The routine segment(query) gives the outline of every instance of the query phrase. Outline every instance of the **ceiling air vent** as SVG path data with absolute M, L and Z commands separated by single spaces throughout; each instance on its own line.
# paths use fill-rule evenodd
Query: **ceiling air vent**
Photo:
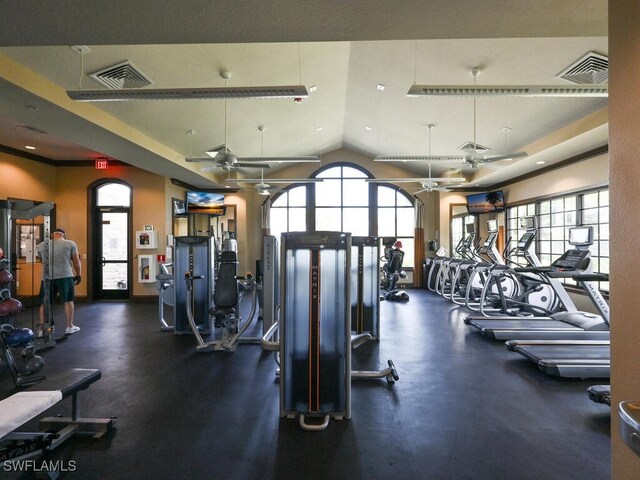
M 475 144 L 471 141 L 467 141 L 467 142 L 460 146 L 458 149 L 466 152 L 470 151 L 474 151 L 483 153 L 489 151 L 490 149 L 491 148 L 480 145 L 476 143 Z
M 608 57 L 594 52 L 589 52 L 557 75 L 557 77 L 566 81 L 577 84 L 599 84 L 608 82 Z
M 209 148 L 205 150 L 205 154 L 213 158 L 222 150 L 226 147 L 225 144 L 222 144 L 217 146 Z
M 94 80 L 110 89 L 117 90 L 125 88 L 139 88 L 147 86 L 153 83 L 147 76 L 135 67 L 132 63 L 126 61 L 119 64 L 111 66 L 88 75 Z

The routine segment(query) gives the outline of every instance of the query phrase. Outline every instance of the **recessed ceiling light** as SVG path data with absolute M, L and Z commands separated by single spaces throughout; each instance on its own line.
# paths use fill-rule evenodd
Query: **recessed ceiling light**
M 309 91 L 310 93 L 313 92 L 317 91 L 317 86 L 315 85 L 309 87 Z
M 36 150 L 36 147 L 30 145 L 26 145 L 25 148 L 29 150 Z
M 372 127 L 367 125 L 366 127 L 365 125 L 365 130 L 370 131 L 372 130 Z
M 547 163 L 544 161 L 537 161 L 536 163 L 537 165 L 541 165 Z
M 377 84 L 377 89 L 381 91 L 384 91 L 385 90 L 385 86 L 382 84 Z
M 317 127 L 316 130 L 317 131 L 319 132 L 320 131 L 324 128 L 320 126 L 321 127 Z

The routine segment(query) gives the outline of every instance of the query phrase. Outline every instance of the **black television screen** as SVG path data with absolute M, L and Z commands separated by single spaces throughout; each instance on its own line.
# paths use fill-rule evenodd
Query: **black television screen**
M 502 190 L 478 194 L 467 195 L 467 208 L 469 214 L 478 214 L 494 212 L 504 211 L 505 207 L 504 196 Z
M 174 197 L 173 202 L 173 212 L 174 216 L 178 216 L 185 215 L 187 214 L 186 205 L 184 201 L 183 200 L 175 199 Z
M 224 194 L 195 191 L 188 191 L 186 198 L 187 213 L 201 213 L 213 215 L 224 215 Z

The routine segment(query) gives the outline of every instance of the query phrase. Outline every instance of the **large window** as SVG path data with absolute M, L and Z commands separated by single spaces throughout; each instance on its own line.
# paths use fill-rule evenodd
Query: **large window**
M 384 237 L 395 237 L 402 242 L 402 250 L 405 252 L 403 265 L 411 268 L 414 264 L 414 207 L 412 201 L 401 191 L 396 188 L 384 185 L 379 185 L 377 189 L 378 207 L 378 235 Z
M 323 182 L 315 184 L 315 231 L 325 230 L 349 232 L 356 236 L 369 236 L 369 184 L 364 180 L 369 176 L 362 171 L 346 166 L 341 166 L 322 170 L 315 178 L 322 178 Z
M 374 177 L 363 169 L 354 165 L 336 164 L 323 169 L 315 174 L 313 178 L 323 178 L 322 182 L 294 186 L 275 196 L 270 208 L 270 233 L 277 236 L 284 232 L 294 231 L 319 230 L 350 232 L 353 236 L 393 236 L 399 239 L 403 245 L 405 268 L 413 268 L 414 260 L 414 209 L 412 197 L 398 187 L 367 182 L 366 179 Z
M 523 232 L 519 227 L 519 217 L 536 215 L 538 229 L 536 247 L 536 251 L 543 265 L 549 265 L 563 254 L 568 247 L 568 231 L 569 227 L 581 225 L 590 225 L 594 227 L 594 243 L 590 248 L 594 272 L 609 273 L 609 201 L 608 188 L 562 196 L 507 208 L 507 234 L 514 239 L 519 238 Z M 609 286 L 608 282 L 600 282 L 600 289 L 608 291 Z M 576 284 L 572 280 L 568 279 L 565 283 Z

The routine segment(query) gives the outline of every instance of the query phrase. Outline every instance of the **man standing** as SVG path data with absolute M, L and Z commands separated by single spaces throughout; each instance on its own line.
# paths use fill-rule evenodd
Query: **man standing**
M 74 304 L 75 286 L 81 282 L 81 264 L 76 243 L 66 239 L 64 230 L 56 228 L 52 235 L 52 239 L 50 243 L 51 269 L 49 273 L 50 283 L 49 299 L 52 303 L 58 293 L 64 306 L 67 325 L 65 334 L 72 334 L 77 332 L 81 329 L 74 325 Z M 37 253 L 43 262 L 48 261 L 47 254 L 47 242 L 42 242 L 37 247 Z M 40 322 L 44 326 L 44 282 L 42 282 L 40 292 Z

